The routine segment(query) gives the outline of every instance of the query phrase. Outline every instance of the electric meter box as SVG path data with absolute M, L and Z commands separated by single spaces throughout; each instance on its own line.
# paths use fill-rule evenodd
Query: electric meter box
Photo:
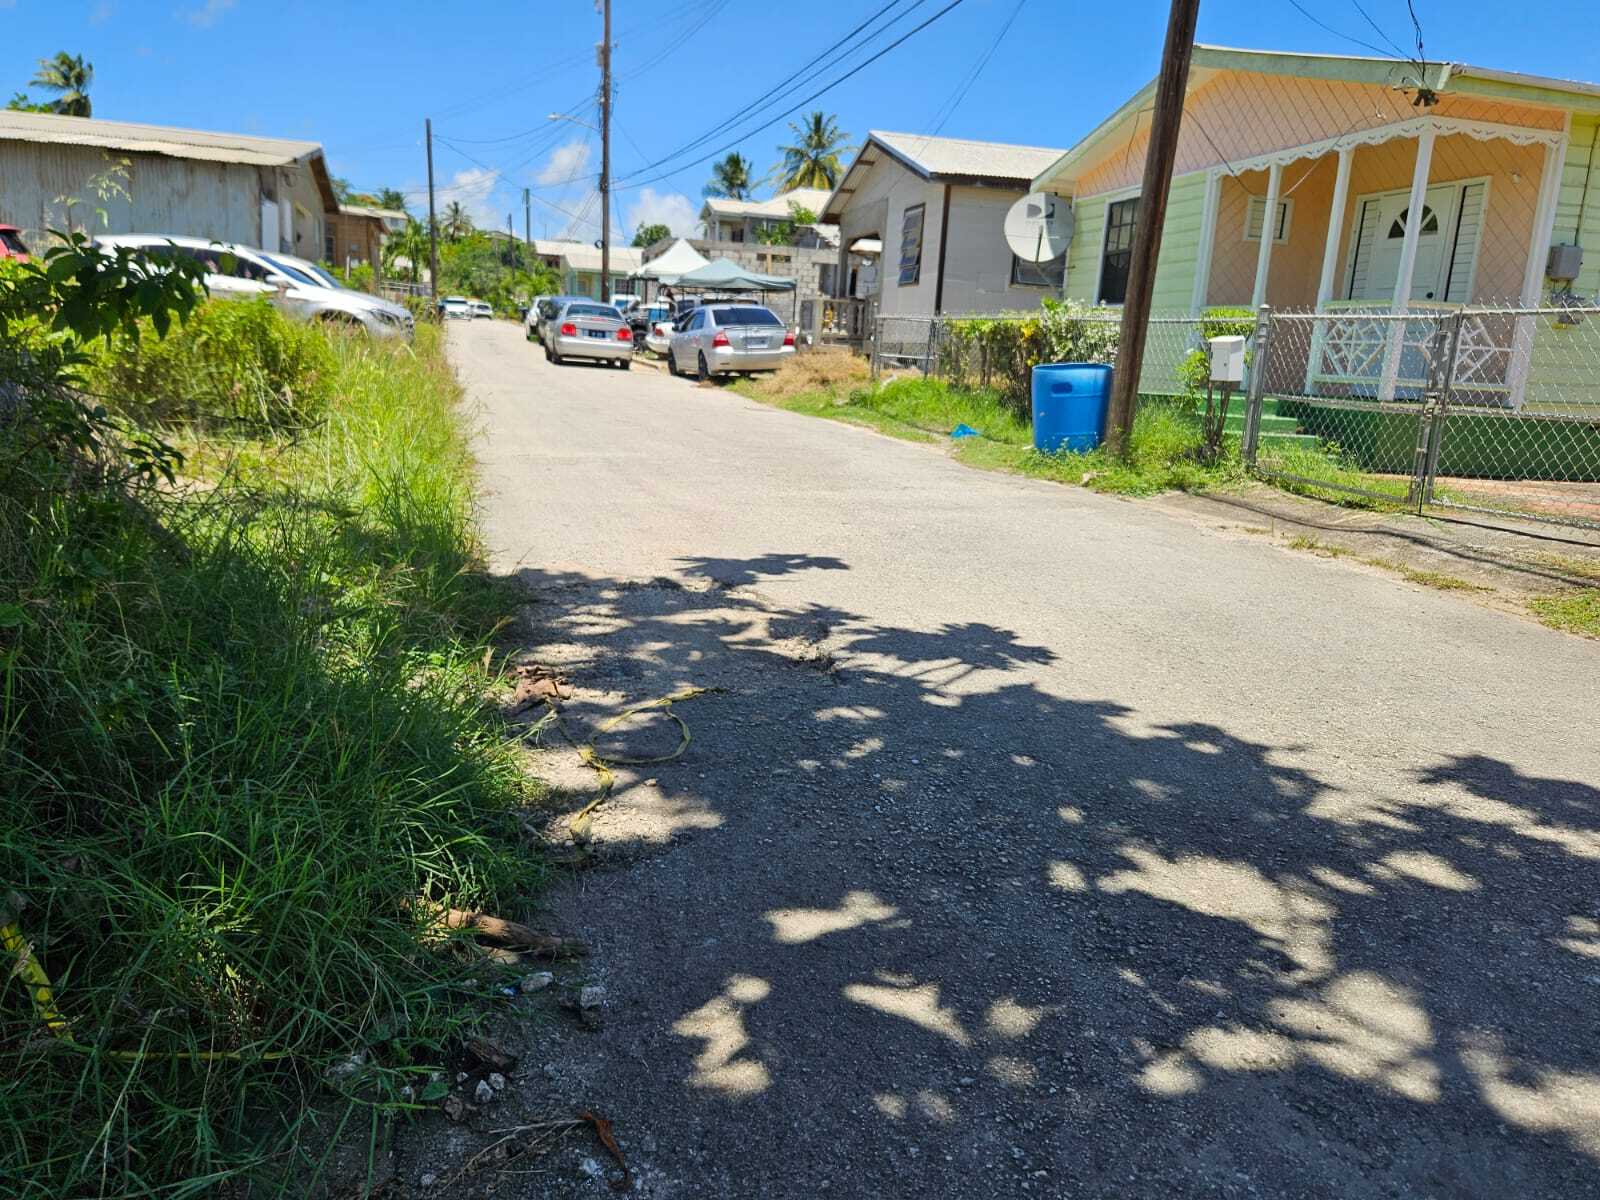
M 1553 244 L 1549 250 L 1546 274 L 1548 278 L 1569 283 L 1577 279 L 1583 267 L 1583 247 L 1575 244 Z
M 1226 383 L 1241 384 L 1244 378 L 1245 356 L 1245 338 L 1241 336 L 1218 336 L 1210 339 L 1210 378 L 1213 383 Z

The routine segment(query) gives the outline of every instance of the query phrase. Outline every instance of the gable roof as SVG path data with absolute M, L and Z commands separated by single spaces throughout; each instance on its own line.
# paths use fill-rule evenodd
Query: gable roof
M 1235 48 L 1196 43 L 1192 56 L 1186 91 L 1192 93 L 1223 71 L 1280 75 L 1391 87 L 1422 84 L 1436 92 L 1450 91 L 1535 104 L 1553 104 L 1590 112 L 1600 112 L 1600 84 L 1528 75 L 1459 63 L 1427 62 L 1420 80 L 1414 63 L 1407 59 Z M 1035 173 L 1030 187 L 1037 189 L 1071 180 L 1073 169 L 1091 158 L 1095 148 L 1107 139 L 1124 137 L 1127 125 L 1150 107 L 1157 81 L 1152 79 L 1075 145 Z
M 1026 190 L 1035 176 L 1063 155 L 1062 149 L 873 130 L 868 135 L 819 219 L 835 223 L 866 172 L 885 155 L 924 179 L 940 182 L 1014 186 Z
M 797 188 L 763 200 L 740 200 L 718 197 L 707 197 L 701 212 L 702 217 L 709 213 L 716 216 L 739 217 L 745 216 L 784 219 L 789 217 L 792 204 L 818 213 L 826 204 L 831 194 L 827 189 Z
M 567 267 L 574 270 L 598 272 L 601 268 L 602 254 L 599 248 L 580 242 L 565 242 L 559 252 L 561 258 Z M 609 268 L 612 274 L 630 273 L 638 270 L 642 262 L 642 250 L 628 246 L 611 245 Z
M 62 115 L 0 110 L 0 141 L 82 146 L 111 151 L 155 154 L 175 158 L 270 167 L 308 165 L 316 179 L 327 211 L 338 211 L 339 206 L 331 185 L 321 144 L 311 141 L 267 138 Z
M 348 204 L 341 204 L 338 211 L 345 215 L 378 219 L 382 221 L 394 221 L 403 222 L 407 220 L 410 215 L 404 211 L 368 205 Z

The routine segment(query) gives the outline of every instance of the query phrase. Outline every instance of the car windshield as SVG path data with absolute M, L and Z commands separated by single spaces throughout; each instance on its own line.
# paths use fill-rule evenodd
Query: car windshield
M 327 287 L 326 283 L 309 272 L 295 267 L 276 257 L 263 254 L 263 258 L 278 271 L 296 282 L 309 286 L 318 287 Z
M 745 325 L 750 326 L 782 326 L 782 321 L 770 310 L 757 306 L 732 308 L 718 308 L 713 310 L 716 323 L 721 326 Z
M 566 308 L 563 315 L 567 317 L 600 317 L 616 319 L 617 315 L 616 310 L 610 307 L 596 304 L 571 305 Z

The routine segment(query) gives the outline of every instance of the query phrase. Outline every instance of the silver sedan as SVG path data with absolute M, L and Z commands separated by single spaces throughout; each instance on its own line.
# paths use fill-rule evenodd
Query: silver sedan
M 672 374 L 692 374 L 703 381 L 713 375 L 775 370 L 794 353 L 795 338 L 775 313 L 761 305 L 739 304 L 698 306 L 680 322 L 671 336 L 668 353 L 668 368 Z
M 557 314 L 541 321 L 541 338 L 547 359 L 557 365 L 568 359 L 586 359 L 603 361 L 624 369 L 631 367 L 633 349 L 632 330 L 612 306 L 593 301 L 567 301 Z

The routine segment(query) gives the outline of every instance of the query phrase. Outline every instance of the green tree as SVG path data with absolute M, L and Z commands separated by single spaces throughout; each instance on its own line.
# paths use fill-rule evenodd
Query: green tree
M 738 200 L 748 199 L 752 186 L 750 161 L 735 151 L 730 153 L 713 166 L 711 179 L 703 190 L 706 195 Z
M 671 236 L 671 229 L 666 225 L 659 222 L 640 226 L 632 239 L 631 246 L 640 248 L 647 247 L 663 239 Z
M 406 226 L 385 239 L 382 250 L 385 272 L 394 272 L 398 259 L 406 260 L 411 280 L 414 284 L 419 281 L 421 266 L 428 262 L 430 253 L 430 241 L 427 226 L 413 218 L 408 218 Z
M 759 226 L 755 235 L 758 242 L 770 245 L 796 245 L 800 226 L 816 224 L 817 216 L 813 211 L 792 201 L 789 205 L 789 217 L 780 222 Z
M 382 188 L 376 198 L 377 206 L 398 211 L 407 211 L 405 194 L 396 188 Z
M 835 117 L 819 110 L 811 113 L 803 123 L 790 123 L 789 127 L 796 139 L 793 144 L 778 147 L 783 157 L 773 170 L 778 191 L 784 192 L 803 187 L 833 189 L 845 172 L 841 157 L 845 150 L 848 136 L 839 129 Z
M 351 202 L 352 198 L 351 186 L 347 180 L 341 177 L 330 175 L 330 185 L 337 202 L 343 204 Z
M 6 105 L 6 110 L 39 113 L 49 113 L 55 110 L 50 102 L 35 102 L 25 93 L 17 90 Z
M 453 201 L 446 207 L 440 226 L 441 235 L 450 242 L 458 242 L 469 237 L 476 231 L 470 216 L 459 201 Z
M 58 93 L 49 110 L 64 115 L 84 117 L 91 117 L 91 102 L 87 93 L 93 79 L 93 66 L 85 61 L 81 55 L 70 55 L 61 50 L 52 59 L 39 59 L 39 69 L 30 84 Z

